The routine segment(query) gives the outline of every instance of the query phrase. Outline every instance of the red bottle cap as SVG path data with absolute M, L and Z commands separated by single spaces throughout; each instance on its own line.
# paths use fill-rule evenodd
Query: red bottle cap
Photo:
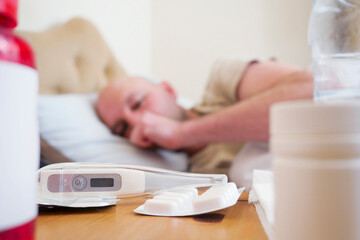
M 12 28 L 16 27 L 17 23 L 17 12 L 18 0 L 0 0 L 0 26 L 6 27 L 8 28 Z

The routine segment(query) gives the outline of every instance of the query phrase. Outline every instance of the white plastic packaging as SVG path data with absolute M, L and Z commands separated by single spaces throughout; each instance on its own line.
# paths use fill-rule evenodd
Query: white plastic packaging
M 274 156 L 273 163 L 275 183 L 275 240 L 336 240 L 340 239 L 353 240 L 360 239 L 360 128 L 360 102 L 352 101 L 334 102 L 328 103 L 304 101 L 288 102 L 275 104 L 271 109 L 271 150 Z
M 360 1 L 356 0 L 317 0 L 311 15 L 308 32 L 309 43 L 312 53 L 314 77 L 314 96 L 315 100 L 320 100 L 346 98 L 356 98 L 360 97 L 360 70 L 359 66 L 360 60 Z
M 188 216 L 202 214 L 224 209 L 235 205 L 238 199 L 245 188 L 237 189 L 235 183 L 227 183 L 211 187 L 199 196 L 196 188 L 180 188 L 170 191 L 164 191 L 157 194 L 153 198 L 148 200 L 142 205 L 135 209 L 134 212 L 145 215 L 162 216 Z

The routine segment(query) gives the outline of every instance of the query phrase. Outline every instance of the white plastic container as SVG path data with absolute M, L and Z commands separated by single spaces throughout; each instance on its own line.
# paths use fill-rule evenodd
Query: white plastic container
M 273 164 L 275 179 L 275 235 L 277 240 L 337 240 L 341 239 L 352 240 L 360 240 L 360 106 L 360 102 L 348 102 L 315 103 L 311 101 L 299 101 L 297 102 L 287 102 L 275 104 L 271 109 L 271 149 L 274 156 Z

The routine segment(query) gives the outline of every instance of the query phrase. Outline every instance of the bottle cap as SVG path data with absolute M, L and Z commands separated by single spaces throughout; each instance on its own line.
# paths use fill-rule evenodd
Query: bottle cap
M 17 12 L 18 0 L 1 0 L 0 3 L 0 26 L 6 27 L 8 28 L 12 28 L 16 27 L 17 23 Z
M 314 102 L 309 100 L 307 101 L 303 101 L 283 102 L 275 104 L 271 107 L 270 126 L 271 135 L 288 134 L 356 134 L 360 134 L 360 100 L 342 100 L 323 102 Z

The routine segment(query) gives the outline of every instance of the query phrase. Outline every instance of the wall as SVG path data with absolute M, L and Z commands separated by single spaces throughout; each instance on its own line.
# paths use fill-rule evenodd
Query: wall
M 77 16 L 85 17 L 94 23 L 102 34 L 117 58 L 125 67 L 131 73 L 136 73 L 151 74 L 151 13 L 151 0 L 75 0 L 19 0 L 20 7 L 19 12 L 19 30 L 40 31 L 66 21 L 72 17 Z
M 311 61 L 310 58 L 310 52 L 307 40 L 307 32 L 309 19 L 312 6 L 312 0 L 273 0 L 269 1 L 263 0 L 263 5 L 264 9 L 263 13 L 264 23 L 264 34 L 266 37 L 268 53 L 274 55 L 282 61 L 298 64 L 304 67 L 308 67 Z
M 280 60 L 305 66 L 309 66 L 310 60 L 309 50 L 306 39 L 306 32 L 311 5 L 311 0 L 224 0 L 183 0 L 179 1 L 153 0 L 153 8 L 152 12 L 153 18 L 152 26 L 153 34 L 153 48 L 152 69 L 154 74 L 170 81 L 181 94 L 196 100 L 200 100 L 213 62 L 218 58 L 262 58 L 275 57 Z

